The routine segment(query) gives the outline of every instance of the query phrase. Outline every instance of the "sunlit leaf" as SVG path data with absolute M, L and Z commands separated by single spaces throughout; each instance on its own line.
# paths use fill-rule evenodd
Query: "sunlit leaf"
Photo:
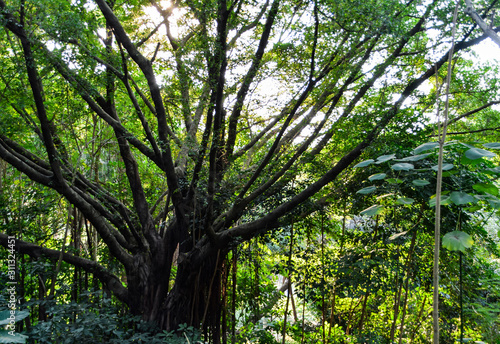
M 496 198 L 490 198 L 487 200 L 490 206 L 495 209 L 500 209 L 500 199 Z
M 465 248 L 470 248 L 474 243 L 472 237 L 468 234 L 464 232 L 460 231 L 455 231 L 448 233 L 443 237 L 442 242 L 443 247 L 451 251 L 458 251 L 465 252 Z
M 380 164 L 384 162 L 389 161 L 395 158 L 396 156 L 395 154 L 391 154 L 389 155 L 383 155 L 378 157 L 376 163 L 376 164 Z
M 387 175 L 384 173 L 379 173 L 377 174 L 371 175 L 371 176 L 367 178 L 371 181 L 380 180 L 384 179 Z
M 399 161 L 418 161 L 423 159 L 432 154 L 433 153 L 427 153 L 423 154 L 410 156 L 400 159 L 397 160 Z
M 453 203 L 457 205 L 461 205 L 471 203 L 476 203 L 477 199 L 470 195 L 464 192 L 455 191 L 450 194 L 450 199 Z
M 449 163 L 445 164 L 443 164 L 442 169 L 444 171 L 450 170 L 454 168 L 454 165 Z M 433 169 L 431 170 L 438 171 L 438 165 L 436 165 L 430 168 Z
M 418 154 L 425 151 L 433 149 L 439 146 L 438 142 L 429 142 L 421 145 L 414 149 L 413 153 L 416 154 Z
M 413 180 L 412 183 L 416 186 L 425 186 L 430 184 L 430 182 L 424 179 L 416 179 L 418 180 Z
M 483 208 L 483 206 L 479 204 L 477 204 L 475 205 L 467 208 L 465 209 L 469 212 L 475 212 Z
M 376 186 L 369 186 L 371 187 L 366 187 L 361 189 L 356 192 L 358 194 L 368 194 L 374 192 L 376 190 Z
M 20 343 L 26 343 L 28 336 L 15 332 L 12 334 L 8 333 L 10 332 L 5 330 L 0 329 L 0 343 L 12 344 L 15 343 L 15 344 Z
M 387 182 L 391 184 L 399 184 L 403 183 L 403 180 L 396 178 L 391 178 L 387 179 Z
M 393 165 L 392 164 L 392 169 L 396 170 L 397 171 L 402 171 L 400 170 L 406 171 L 410 171 L 408 170 L 414 169 L 414 165 L 409 163 L 398 163 Z
M 489 143 L 483 144 L 483 147 L 491 149 L 500 149 L 500 143 L 496 142 L 494 143 Z
M 398 204 L 407 205 L 414 203 L 414 199 L 410 198 L 400 198 L 396 200 L 397 205 Z
M 394 195 L 394 193 L 389 193 L 385 194 L 382 195 L 376 197 L 378 198 L 376 198 L 377 200 L 389 197 Z
M 450 197 L 447 195 L 441 195 L 440 202 L 441 205 L 449 205 L 451 202 Z M 436 197 L 434 197 L 430 199 L 429 204 L 432 207 L 436 206 L 436 201 L 437 201 Z
M 366 160 L 355 165 L 353 168 L 365 167 L 370 165 L 371 164 L 375 162 L 375 160 L 371 159 L 367 160 Z
M 396 239 L 406 234 L 407 234 L 408 231 L 404 231 L 404 232 L 397 233 L 390 236 L 389 239 L 390 241 L 391 239 L 391 241 Z
M 360 215 L 371 216 L 369 217 L 374 216 L 382 212 L 384 208 L 382 205 L 374 205 L 364 210 L 360 213 Z
M 473 189 L 479 192 L 487 193 L 492 195 L 496 196 L 499 194 L 499 190 L 494 184 L 490 183 L 478 183 L 474 185 L 473 184 Z
M 478 148 L 471 148 L 465 152 L 465 156 L 469 159 L 474 160 L 485 157 L 490 158 L 497 156 L 496 155 L 496 154 L 487 150 L 482 149 Z
M 0 311 L 0 326 L 6 325 L 10 323 L 10 319 L 11 315 L 10 310 Z M 16 322 L 20 321 L 29 316 L 29 312 L 27 311 L 15 311 L 15 320 Z

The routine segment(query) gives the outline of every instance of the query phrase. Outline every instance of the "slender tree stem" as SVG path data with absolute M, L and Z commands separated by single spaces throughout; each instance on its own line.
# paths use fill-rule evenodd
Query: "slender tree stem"
M 449 98 L 449 91 L 450 85 L 452 68 L 451 70 L 455 41 L 456 24 L 458 9 L 458 4 L 457 2 L 455 9 L 453 20 L 452 45 L 449 53 L 446 92 L 446 100 L 444 116 L 441 136 L 439 138 L 439 150 L 436 193 L 436 205 L 435 228 L 434 253 L 433 282 L 434 287 L 433 296 L 433 344 L 439 344 L 439 263 L 440 241 L 441 201 L 442 177 L 442 172 L 444 149 L 448 120 Z
M 464 326 L 463 307 L 463 286 L 462 282 L 463 272 L 463 254 L 460 250 L 459 253 L 459 277 L 460 283 L 459 281 L 460 292 L 460 296 L 459 294 L 460 300 L 460 343 L 463 343 Z

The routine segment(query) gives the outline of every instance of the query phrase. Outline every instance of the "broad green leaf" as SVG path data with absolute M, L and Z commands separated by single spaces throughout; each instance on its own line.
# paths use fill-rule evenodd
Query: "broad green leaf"
M 11 315 L 10 310 L 5 310 L 0 312 L 0 326 L 9 324 Z M 29 316 L 29 312 L 27 311 L 15 311 L 15 321 L 17 322 L 22 320 L 28 316 Z
M 369 217 L 374 216 L 382 212 L 384 208 L 383 206 L 379 205 L 374 205 L 364 210 L 360 213 L 360 215 L 371 216 Z
M 450 170 L 454 168 L 454 165 L 449 163 L 445 164 L 443 164 L 442 169 L 444 171 Z M 436 165 L 430 168 L 433 169 L 431 170 L 438 171 L 438 165 Z
M 402 171 L 400 170 L 406 171 L 410 171 L 408 170 L 414 169 L 414 165 L 409 163 L 398 163 L 393 165 L 392 164 L 392 169 L 396 170 L 397 171 Z
M 28 336 L 15 332 L 14 331 L 13 335 L 9 333 L 9 331 L 0 329 L 0 343 L 4 343 L 8 344 L 15 343 L 25 343 L 28 338 Z
M 494 143 L 489 143 L 483 144 L 483 147 L 491 149 L 500 149 L 500 143 L 496 142 Z
M 433 149 L 439 146 L 438 142 L 429 142 L 421 145 L 414 149 L 413 153 L 416 154 L 418 154 L 425 151 Z
M 355 165 L 353 168 L 365 167 L 370 165 L 371 164 L 375 162 L 375 160 L 371 159 L 367 160 L 366 160 Z
M 412 183 L 416 186 L 425 186 L 430 184 L 430 182 L 424 179 L 416 179 L 418 180 L 413 180 Z
M 490 183 L 478 183 L 474 185 L 473 184 L 473 189 L 479 192 L 487 193 L 492 195 L 496 196 L 499 194 L 499 190 L 494 184 Z
M 378 157 L 376 163 L 376 164 L 380 164 L 384 162 L 389 161 L 395 158 L 396 156 L 395 154 L 391 154 L 389 155 L 383 155 Z
M 358 194 L 368 194 L 374 192 L 376 190 L 376 186 L 369 186 L 371 187 L 366 187 L 361 189 L 356 192 Z
M 463 155 L 460 160 L 460 162 L 462 165 L 466 165 L 475 166 L 480 164 L 484 162 L 484 160 L 482 159 L 474 159 L 476 160 L 470 159 L 464 155 Z
M 471 148 L 465 152 L 465 156 L 469 159 L 474 160 L 479 159 L 484 157 L 491 158 L 496 156 L 496 154 L 487 150 L 482 149 L 478 148 Z
M 476 203 L 477 199 L 470 195 L 464 192 L 455 191 L 450 194 L 450 199 L 454 204 L 458 205 L 462 205 L 470 203 Z
M 390 236 L 389 239 L 390 241 L 391 239 L 391 241 L 396 239 L 406 234 L 407 234 L 408 231 L 404 231 L 404 232 L 397 233 Z
M 458 144 L 467 148 L 477 148 L 474 146 L 464 142 L 458 141 L 455 140 L 453 144 Z
M 396 160 L 399 161 L 418 161 L 423 159 L 432 154 L 433 153 L 427 153 L 423 154 L 410 156 L 400 159 Z
M 398 204 L 407 205 L 414 203 L 414 199 L 410 198 L 400 198 L 396 200 L 397 205 Z
M 371 175 L 371 176 L 367 178 L 371 181 L 380 180 L 384 179 L 387 175 L 384 173 L 379 173 L 377 174 Z
M 495 209 L 500 209 L 500 199 L 496 198 L 490 198 L 487 200 L 490 206 Z
M 443 205 L 449 205 L 451 202 L 450 197 L 447 195 L 441 195 L 440 204 Z M 429 204 L 431 207 L 435 207 L 436 205 L 436 198 L 434 195 L 434 197 L 430 199 Z
M 443 247 L 451 251 L 458 251 L 465 252 L 465 248 L 470 248 L 474 243 L 472 237 L 468 234 L 464 232 L 460 231 L 455 231 L 448 233 L 443 237 L 442 242 Z
M 391 178 L 387 179 L 387 182 L 391 184 L 399 184 L 403 183 L 403 180 L 396 178 Z

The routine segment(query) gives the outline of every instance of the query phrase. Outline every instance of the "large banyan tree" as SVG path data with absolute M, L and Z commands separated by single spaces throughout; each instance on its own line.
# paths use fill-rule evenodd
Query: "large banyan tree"
M 62 260 L 92 274 L 135 314 L 157 322 L 163 329 L 174 329 L 184 323 L 212 328 L 217 339 L 221 307 L 221 269 L 229 252 L 245 241 L 285 225 L 314 209 L 304 204 L 332 202 L 328 186 L 372 144 L 388 133 L 402 136 L 419 130 L 418 124 L 435 101 L 424 92 L 434 86 L 437 71 L 441 83 L 451 43 L 451 32 L 454 3 L 444 0 L 421 1 L 371 0 L 186 0 L 164 1 L 124 0 L 0 0 L 0 158 L 35 182 L 60 194 L 96 231 L 112 257 L 123 267 L 122 275 L 111 272 L 105 260 L 64 252 Z M 460 54 L 487 38 L 466 15 L 459 15 L 454 54 Z M 59 259 L 60 251 L 33 242 L 18 240 L 16 246 L 22 254 Z M 474 4 L 484 19 L 498 4 L 492 0 Z M 0 243 L 6 247 L 11 232 L 0 234 Z M 488 104 L 477 99 L 477 107 Z

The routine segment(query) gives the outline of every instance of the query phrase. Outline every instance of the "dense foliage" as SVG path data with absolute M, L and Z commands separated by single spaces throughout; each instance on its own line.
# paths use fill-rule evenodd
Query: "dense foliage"
M 5 249 L 0 250 L 0 342 L 41 343 L 348 343 L 429 343 L 433 337 L 432 308 L 434 227 L 438 162 L 438 132 L 442 132 L 441 113 L 449 114 L 442 177 L 441 239 L 439 296 L 441 343 L 467 342 L 500 343 L 499 186 L 500 127 L 498 65 L 480 59 L 471 49 L 489 39 L 459 6 L 457 22 L 453 22 L 454 1 L 336 0 L 208 0 L 147 1 L 139 0 L 0 0 L 0 243 Z M 475 1 L 474 9 L 496 31 L 497 0 Z

